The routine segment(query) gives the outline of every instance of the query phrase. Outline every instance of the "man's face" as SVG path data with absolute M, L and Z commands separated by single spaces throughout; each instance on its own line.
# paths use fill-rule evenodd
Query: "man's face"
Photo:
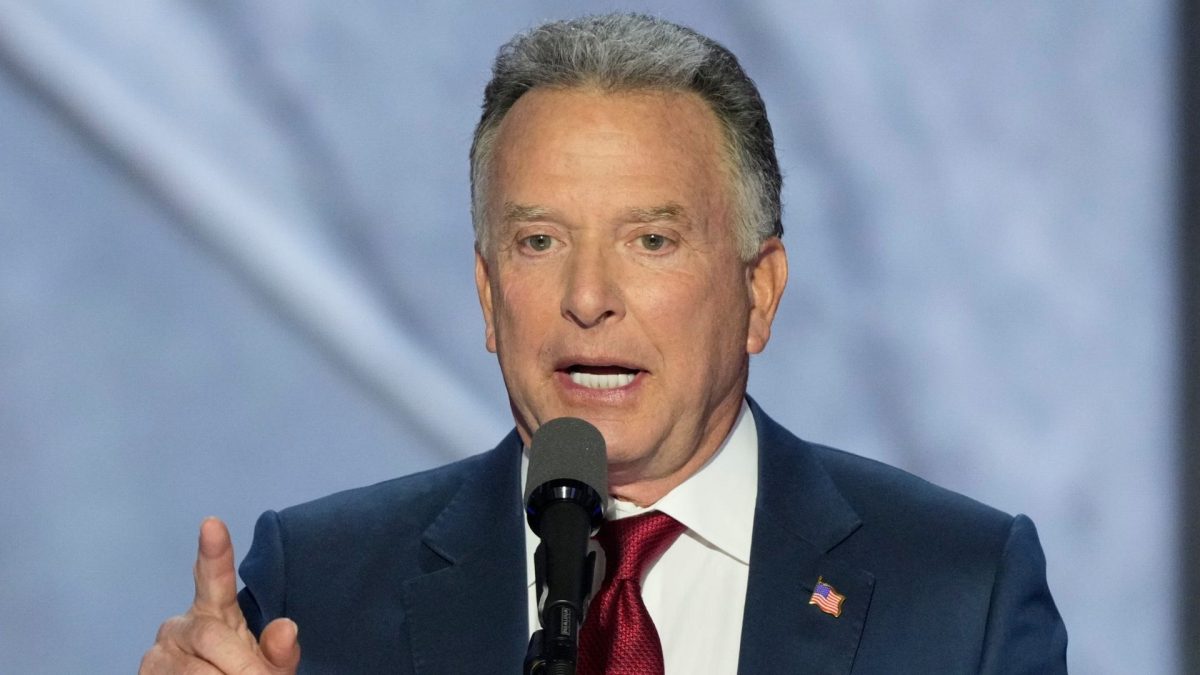
M 489 176 L 487 214 L 491 246 L 477 258 L 476 277 L 487 330 L 487 347 L 498 356 L 519 433 L 526 443 L 538 425 L 560 416 L 576 416 L 597 425 L 607 441 L 611 491 L 621 497 L 625 487 L 655 485 L 669 490 L 710 456 L 729 431 L 742 403 L 750 354 L 763 349 L 787 272 L 779 240 L 772 238 L 754 263 L 740 261 L 734 238 L 730 184 L 719 123 L 704 101 L 692 93 L 652 92 L 607 93 L 590 89 L 536 89 L 520 98 L 501 124 Z M 640 488 L 631 487 L 629 498 L 639 501 Z

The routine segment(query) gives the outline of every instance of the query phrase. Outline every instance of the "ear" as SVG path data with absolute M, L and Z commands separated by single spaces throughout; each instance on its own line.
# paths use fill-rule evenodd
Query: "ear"
M 771 328 L 779 303 L 787 282 L 788 268 L 785 248 L 778 237 L 771 237 L 762 244 L 756 258 L 747 267 L 747 279 L 751 300 L 746 348 L 748 354 L 756 354 L 762 352 L 770 338 Z
M 475 278 L 479 300 L 485 324 L 485 344 L 488 351 L 495 354 L 497 350 L 494 323 L 493 302 L 488 263 L 478 248 L 475 250 Z

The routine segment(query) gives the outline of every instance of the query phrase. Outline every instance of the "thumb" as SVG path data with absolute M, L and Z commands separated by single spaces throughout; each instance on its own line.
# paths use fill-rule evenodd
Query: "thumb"
M 294 673 L 300 659 L 300 646 L 298 642 L 298 627 L 291 619 L 281 618 L 270 622 L 262 631 L 259 643 L 260 649 L 267 661 L 275 668 L 285 673 Z

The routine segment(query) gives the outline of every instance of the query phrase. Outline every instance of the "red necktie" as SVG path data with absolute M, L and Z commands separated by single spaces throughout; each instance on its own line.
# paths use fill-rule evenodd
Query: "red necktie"
M 664 660 L 660 638 L 642 599 L 641 580 L 647 567 L 660 557 L 687 527 L 667 515 L 656 511 L 629 518 L 606 522 L 596 537 L 606 553 L 606 575 L 601 587 L 591 602 L 580 635 L 577 675 L 664 675 Z

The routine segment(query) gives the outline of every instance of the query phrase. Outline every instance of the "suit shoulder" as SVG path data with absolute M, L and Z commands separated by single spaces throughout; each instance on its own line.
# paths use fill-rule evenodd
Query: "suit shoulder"
M 1011 521 L 1011 516 L 997 509 L 969 497 L 940 486 L 907 471 L 885 463 L 835 448 L 812 443 L 806 443 L 840 487 L 851 493 L 876 493 L 880 491 L 890 497 L 896 497 L 906 501 L 912 500 L 969 512 L 983 518 L 1000 518 Z
M 866 520 L 868 516 L 908 517 L 912 518 L 935 517 L 941 523 L 960 521 L 976 526 L 989 525 L 1007 531 L 1013 521 L 1013 516 L 969 497 L 940 486 L 904 470 L 885 463 L 831 447 L 807 443 L 816 458 L 826 470 L 838 488 Z
M 803 440 L 770 418 L 752 399 L 750 403 L 759 432 L 760 458 L 770 456 L 772 460 L 771 470 L 778 472 L 797 471 L 814 474 L 810 479 L 820 484 L 827 478 L 838 495 L 868 524 L 873 520 L 927 520 L 931 518 L 967 521 L 975 526 L 986 525 L 1007 529 L 1013 522 L 1012 516 L 968 497 L 932 483 L 902 469 L 846 451 Z M 762 448 L 770 451 L 764 455 Z
M 989 522 L 1007 527 L 1014 517 L 982 502 L 935 484 L 900 468 L 842 450 L 808 442 L 809 447 L 841 491 L 858 506 L 876 504 L 892 512 L 937 513 L 940 518 L 952 514 L 978 522 Z
M 334 528 L 339 531 L 390 529 L 423 529 L 466 484 L 483 476 L 497 459 L 497 449 L 423 471 L 365 486 L 342 491 L 283 509 L 278 513 L 290 532 L 306 532 L 319 536 L 321 532 Z

